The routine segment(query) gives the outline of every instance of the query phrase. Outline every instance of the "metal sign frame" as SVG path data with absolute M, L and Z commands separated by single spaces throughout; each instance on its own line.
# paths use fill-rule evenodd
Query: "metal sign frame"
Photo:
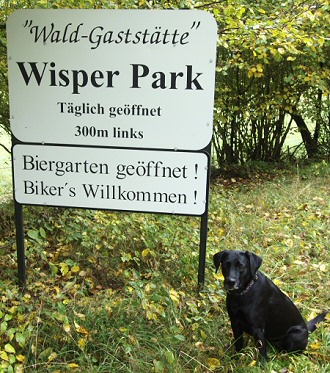
M 198 288 L 203 287 L 205 276 L 213 112 L 215 63 L 217 37 L 215 20 L 209 12 L 184 10 L 177 11 L 109 10 L 17 10 L 9 18 L 7 25 L 8 47 L 9 87 L 12 135 L 12 153 L 16 145 L 66 147 L 73 147 L 146 152 L 182 152 L 207 155 L 204 177 L 202 207 L 194 212 L 187 210 L 173 211 L 107 208 L 107 210 L 145 212 L 194 216 L 200 216 L 200 235 L 198 277 Z M 18 277 L 19 287 L 26 288 L 26 271 L 24 237 L 24 205 L 43 205 L 42 199 L 17 199 L 14 189 Z M 71 207 L 104 210 L 98 206 L 87 206 L 78 203 L 78 207 L 67 204 Z M 16 162 L 12 158 L 13 185 L 15 185 Z M 28 101 L 22 109 L 21 101 L 27 97 Z M 56 204 L 46 203 L 50 206 L 66 206 Z M 26 46 L 30 47 L 26 56 Z M 49 122 L 53 128 L 49 132 Z

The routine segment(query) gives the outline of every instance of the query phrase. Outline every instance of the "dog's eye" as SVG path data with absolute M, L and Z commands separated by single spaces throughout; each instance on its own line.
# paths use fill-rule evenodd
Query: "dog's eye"
M 244 268 L 244 264 L 243 264 L 239 262 L 236 264 L 236 265 L 239 270 L 245 269 Z

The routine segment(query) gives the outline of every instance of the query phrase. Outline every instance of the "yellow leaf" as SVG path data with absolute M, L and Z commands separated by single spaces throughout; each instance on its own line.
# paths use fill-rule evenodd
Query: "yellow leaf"
M 203 342 L 199 341 L 195 343 L 195 347 L 200 350 L 203 351 L 204 349 L 204 347 Z
M 8 355 L 5 351 L 1 351 L 0 356 L 1 359 L 5 361 L 9 361 Z
M 191 327 L 193 331 L 194 330 L 197 330 L 199 328 L 199 324 L 197 323 L 193 323 Z
M 85 314 L 79 313 L 78 313 L 74 311 L 74 314 L 78 317 L 83 320 L 87 319 L 86 318 Z
M 8 343 L 8 344 L 5 345 L 5 350 L 6 352 L 15 354 L 16 353 L 15 349 L 12 345 Z
M 224 277 L 222 273 L 221 272 L 215 273 L 214 271 L 213 275 L 215 278 L 216 279 L 221 280 L 219 281 L 224 281 Z
M 316 312 L 314 311 L 312 311 L 309 315 L 307 319 L 307 320 L 311 320 L 317 316 Z
M 77 332 L 83 334 L 88 335 L 89 333 L 86 329 L 78 324 L 79 323 L 74 322 L 75 327 Z
M 76 273 L 80 271 L 80 267 L 75 265 L 75 266 L 72 267 L 71 270 L 72 273 Z
M 150 283 L 147 283 L 145 287 L 145 290 L 148 294 L 151 290 L 151 288 Z
M 78 346 L 81 350 L 85 350 L 84 349 L 86 345 L 86 340 L 82 338 L 81 337 L 78 341 Z
M 143 258 L 149 255 L 150 251 L 150 249 L 146 248 L 148 249 L 143 250 L 142 252 L 142 256 Z
M 69 333 L 71 328 L 69 324 L 68 323 L 64 323 L 63 326 L 64 331 L 67 333 Z
M 56 352 L 53 352 L 49 355 L 48 360 L 49 362 L 53 361 L 58 355 Z
M 138 341 L 136 340 L 135 336 L 131 335 L 129 335 L 129 338 L 133 345 L 136 346 L 138 345 Z
M 19 354 L 19 355 L 16 356 L 16 359 L 21 362 L 25 362 L 25 356 Z
M 180 302 L 180 296 L 178 292 L 176 290 L 172 289 L 170 291 L 170 297 L 174 303 L 179 304 Z
M 274 279 L 274 281 L 273 281 L 276 286 L 278 286 L 282 283 L 280 279 Z
M 79 368 L 79 365 L 75 363 L 70 363 L 66 366 L 69 368 Z
M 311 343 L 310 346 L 313 350 L 317 350 L 320 349 L 321 343 L 319 342 L 313 342 L 315 343 Z
M 206 360 L 207 366 L 211 369 L 215 369 L 220 367 L 221 365 L 220 360 L 215 358 L 209 358 Z
M 258 72 L 263 72 L 263 66 L 261 64 L 257 64 L 256 67 Z
M 68 265 L 66 263 L 62 262 L 60 264 L 60 270 L 63 276 L 64 276 L 68 273 L 69 269 Z
M 220 228 L 218 231 L 218 235 L 221 236 L 225 236 L 226 232 L 227 231 L 223 228 Z

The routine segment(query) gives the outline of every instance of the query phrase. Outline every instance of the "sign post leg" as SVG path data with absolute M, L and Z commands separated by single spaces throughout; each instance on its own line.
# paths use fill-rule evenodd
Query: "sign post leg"
M 200 245 L 199 258 L 198 279 L 198 291 L 202 290 L 205 280 L 206 258 L 207 235 L 208 233 L 208 220 L 209 198 L 210 177 L 211 159 L 211 141 L 205 149 L 206 154 L 208 154 L 208 174 L 207 179 L 206 198 L 205 211 L 201 217 L 200 232 Z
M 17 256 L 18 274 L 18 284 L 21 290 L 24 290 L 26 286 L 26 270 L 25 257 L 24 236 L 23 213 L 23 205 L 22 205 L 15 201 L 15 215 L 16 237 Z
M 206 245 L 207 241 L 208 221 L 208 208 L 204 213 L 201 218 L 200 231 L 200 245 L 199 258 L 198 279 L 198 291 L 202 290 L 204 283 L 205 279 L 206 257 Z

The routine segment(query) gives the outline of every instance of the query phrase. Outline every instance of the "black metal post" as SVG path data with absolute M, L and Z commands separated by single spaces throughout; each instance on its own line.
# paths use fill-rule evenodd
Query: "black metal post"
M 207 234 L 208 236 L 208 220 L 209 198 L 210 175 L 211 161 L 211 142 L 204 150 L 208 156 L 208 174 L 207 178 L 206 197 L 205 211 L 201 217 L 200 230 L 200 245 L 199 258 L 198 279 L 198 291 L 202 290 L 205 280 L 206 258 Z
M 16 237 L 17 258 L 18 272 L 18 284 L 21 290 L 24 291 L 26 284 L 26 267 L 25 258 L 24 235 L 24 228 L 23 209 L 23 205 L 22 205 L 15 201 L 15 215 Z
M 208 210 L 207 208 L 204 214 L 203 214 L 201 218 L 200 231 L 200 245 L 199 258 L 198 279 L 198 289 L 199 291 L 203 288 L 205 280 L 206 258 L 207 232 L 208 234 Z

